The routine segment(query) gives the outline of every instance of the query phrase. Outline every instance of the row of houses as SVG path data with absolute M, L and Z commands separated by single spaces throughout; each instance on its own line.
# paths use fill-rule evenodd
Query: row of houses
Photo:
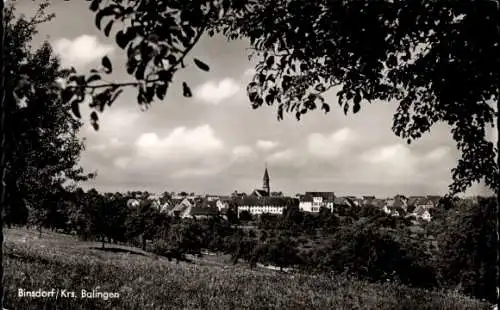
M 307 192 L 303 195 L 299 195 L 299 207 L 302 211 L 315 213 L 320 211 L 321 208 L 326 208 L 333 211 L 334 206 L 344 205 L 354 207 L 373 206 L 382 210 L 387 214 L 394 216 L 400 216 L 404 214 L 428 221 L 431 219 L 430 210 L 438 206 L 441 197 L 432 195 L 426 196 L 414 196 L 406 197 L 402 195 L 397 195 L 394 197 L 381 199 L 374 196 L 365 196 L 361 197 L 351 196 L 338 197 L 332 192 Z
M 167 201 L 159 208 L 161 212 L 185 218 L 191 217 L 202 218 L 218 215 L 233 207 L 239 216 L 240 212 L 246 211 L 253 215 L 260 215 L 265 213 L 274 214 L 283 214 L 284 209 L 290 206 L 298 206 L 299 201 L 291 197 L 280 197 L 266 196 L 246 195 L 233 197 L 227 196 L 219 196 L 195 197 L 197 198 L 189 197 L 178 199 L 171 199 Z
M 239 214 L 245 210 L 252 215 L 271 214 L 281 215 L 290 206 L 297 207 L 302 211 L 312 213 L 319 213 L 322 207 L 332 211 L 337 206 L 356 207 L 373 206 L 393 216 L 413 216 L 417 219 L 431 221 L 430 210 L 438 205 L 440 197 L 436 196 L 419 196 L 405 197 L 401 195 L 389 198 L 382 199 L 371 196 L 356 197 L 352 196 L 337 197 L 333 192 L 307 192 L 296 197 L 276 196 L 268 196 L 253 192 L 249 195 L 222 196 L 214 195 L 180 197 L 172 198 L 162 202 L 158 199 L 151 199 L 153 205 L 162 212 L 172 216 L 178 216 L 182 218 L 206 218 L 221 215 L 231 207 Z M 139 204 L 138 200 L 131 200 L 128 205 L 133 207 Z
M 166 201 L 162 201 L 156 197 L 150 199 L 161 212 L 186 218 L 205 218 L 218 215 L 232 207 L 236 209 L 238 216 L 241 212 L 246 211 L 253 215 L 270 214 L 282 214 L 285 209 L 291 206 L 299 207 L 303 212 L 318 213 L 323 207 L 333 211 L 335 206 L 360 207 L 371 205 L 382 210 L 387 214 L 394 216 L 408 215 L 428 221 L 432 218 L 429 211 L 437 206 L 441 196 L 416 196 L 406 197 L 400 194 L 390 198 L 380 199 L 373 196 L 364 196 L 360 197 L 352 196 L 337 197 L 334 192 L 305 192 L 305 194 L 298 194 L 294 197 L 286 197 L 280 192 L 270 192 L 270 177 L 266 166 L 264 173 L 262 188 L 253 190 L 249 195 L 242 193 L 235 192 L 230 196 L 209 195 L 201 196 L 193 193 L 179 196 L 174 196 Z M 132 204 L 138 204 L 137 200 Z

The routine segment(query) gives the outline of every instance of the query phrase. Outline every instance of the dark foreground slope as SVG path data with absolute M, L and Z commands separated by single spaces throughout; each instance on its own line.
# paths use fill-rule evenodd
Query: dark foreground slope
M 39 239 L 35 231 L 9 229 L 6 236 L 6 273 L 5 280 L 7 288 L 6 309 L 488 309 L 487 305 L 454 293 L 419 290 L 393 284 L 371 284 L 363 281 L 327 276 L 290 275 L 258 270 L 251 270 L 242 266 L 225 266 L 221 264 L 183 263 L 177 264 L 133 248 L 120 247 L 116 250 L 103 251 L 97 248 L 99 244 L 78 241 L 70 236 L 52 233 L 45 234 Z M 57 296 L 41 298 L 18 297 L 19 289 L 31 291 L 40 289 L 47 292 L 59 289 Z M 93 298 L 81 298 L 81 289 L 88 291 L 118 293 L 119 297 L 104 300 L 104 296 Z M 68 290 L 63 297 L 62 289 Z M 76 293 L 73 298 L 68 292 Z

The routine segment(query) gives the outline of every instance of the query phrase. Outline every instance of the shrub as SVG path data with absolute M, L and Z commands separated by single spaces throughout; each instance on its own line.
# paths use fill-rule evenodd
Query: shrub
M 466 293 L 476 297 L 494 301 L 496 297 L 495 286 L 496 262 L 495 211 L 496 204 L 494 198 L 485 198 L 474 204 L 462 204 L 459 209 L 450 209 L 446 221 L 442 221 L 443 229 L 438 238 L 439 250 L 439 261 L 442 280 L 449 286 L 458 286 Z

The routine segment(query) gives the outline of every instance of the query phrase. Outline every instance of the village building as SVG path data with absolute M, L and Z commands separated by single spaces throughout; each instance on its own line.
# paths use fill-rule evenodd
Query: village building
M 299 206 L 299 200 L 291 197 L 285 197 L 281 195 L 271 195 L 270 178 L 268 170 L 266 165 L 263 178 L 263 184 L 261 189 L 254 189 L 251 194 L 247 196 L 233 197 L 233 203 L 237 206 L 238 215 L 243 211 L 247 211 L 253 215 L 260 215 L 265 213 L 281 215 L 286 208 L 290 206 Z
M 335 196 L 334 192 L 307 192 L 302 196 L 300 198 L 299 207 L 301 211 L 316 213 L 320 211 L 321 207 L 324 207 L 332 211 L 335 203 Z
M 260 215 L 265 213 L 270 214 L 282 215 L 286 208 L 289 207 L 294 206 L 298 207 L 299 202 L 297 199 L 289 197 L 262 197 L 248 196 L 237 200 L 236 203 L 238 210 L 238 215 L 243 211 L 247 211 L 253 215 Z

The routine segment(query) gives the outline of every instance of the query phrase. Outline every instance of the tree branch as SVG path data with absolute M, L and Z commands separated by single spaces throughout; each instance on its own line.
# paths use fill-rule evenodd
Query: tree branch
M 182 63 L 185 58 L 198 42 L 205 31 L 208 24 L 209 17 L 210 11 L 206 14 L 206 18 L 204 24 L 200 29 L 198 33 L 194 38 L 193 43 L 189 45 L 178 60 L 167 69 L 167 73 L 172 73 L 177 66 Z M 145 80 L 141 82 L 130 82 L 114 83 L 110 83 L 95 85 L 86 85 L 85 88 L 88 89 L 96 89 L 112 87 L 125 87 L 130 86 L 137 87 L 138 85 L 145 84 L 155 83 L 163 80 L 159 78 L 149 80 Z M 68 88 L 73 89 L 78 88 L 82 86 L 68 86 Z

